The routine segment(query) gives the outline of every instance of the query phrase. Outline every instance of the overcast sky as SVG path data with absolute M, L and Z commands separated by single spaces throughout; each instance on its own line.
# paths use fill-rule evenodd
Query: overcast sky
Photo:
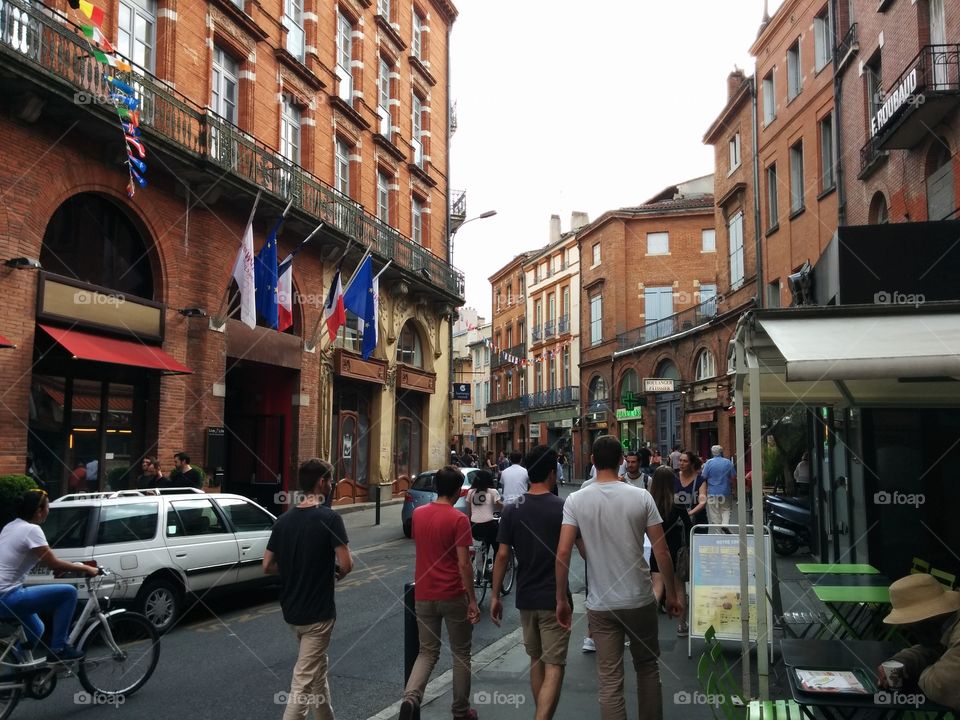
M 726 77 L 736 64 L 752 75 L 753 64 L 748 52 L 762 20 L 763 0 L 683 0 L 668 3 L 645 0 L 554 1 L 454 0 L 460 13 L 451 35 L 451 99 L 457 103 L 458 128 L 451 142 L 451 188 L 467 190 L 468 219 L 495 208 L 497 216 L 469 223 L 456 234 L 452 263 L 466 273 L 466 302 L 489 321 L 491 300 L 488 277 L 517 253 L 544 246 L 549 238 L 549 216 L 559 213 L 564 232 L 569 229 L 571 210 L 586 210 L 591 220 L 610 209 L 639 204 L 671 184 L 713 172 L 713 149 L 702 144 L 703 135 L 726 102 Z M 770 0 L 771 14 L 782 0 Z

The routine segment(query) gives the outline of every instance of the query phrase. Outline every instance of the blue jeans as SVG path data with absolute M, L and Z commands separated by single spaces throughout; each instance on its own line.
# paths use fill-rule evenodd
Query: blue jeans
M 26 587 L 21 586 L 0 595 L 0 617 L 13 617 L 24 626 L 30 648 L 38 646 L 44 631 L 44 625 L 37 613 L 53 616 L 51 650 L 60 651 L 66 646 L 69 628 L 75 612 L 77 601 L 77 589 L 71 584 L 50 584 L 46 585 Z

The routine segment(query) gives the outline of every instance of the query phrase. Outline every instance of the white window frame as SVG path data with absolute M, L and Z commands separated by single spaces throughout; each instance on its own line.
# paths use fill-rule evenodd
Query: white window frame
M 695 381 L 700 381 L 710 379 L 717 376 L 717 366 L 715 357 L 709 349 L 702 349 L 697 357 L 697 361 L 695 375 Z
M 762 82 L 763 102 L 763 116 L 764 126 L 771 124 L 776 118 L 776 85 L 774 72 L 772 68 L 769 73 L 764 77 Z
M 803 84 L 803 76 L 801 50 L 800 39 L 799 38 L 788 48 L 786 57 L 787 75 L 787 92 L 788 100 L 791 100 L 798 96 L 802 90 Z
M 414 151 L 414 161 L 417 166 L 422 169 L 424 161 L 423 152 L 422 125 L 423 103 L 422 99 L 414 91 L 412 94 L 412 107 L 411 111 L 412 131 L 411 135 Z
M 382 170 L 377 170 L 377 215 L 380 220 L 386 224 L 390 223 L 389 205 L 390 205 L 390 178 L 387 173 Z
M 716 252 L 716 229 L 711 228 L 701 230 L 701 253 L 712 253 Z
M 780 280 L 778 279 L 772 282 L 767 284 L 766 291 L 766 308 L 781 308 L 781 287 Z
M 336 189 L 345 196 L 350 197 L 350 157 L 351 149 L 347 142 L 338 137 L 335 140 L 335 171 L 334 176 Z
M 790 169 L 790 206 L 791 214 L 798 213 L 805 208 L 804 199 L 805 195 L 804 180 L 804 172 L 803 141 L 802 140 L 790 147 L 789 151 Z
M 391 119 L 390 106 L 392 98 L 391 93 L 391 67 L 388 61 L 381 54 L 378 64 L 378 111 L 379 125 L 378 130 L 380 135 L 389 138 L 391 137 Z
M 413 197 L 411 203 L 411 238 L 416 244 L 423 245 L 423 240 L 422 234 L 423 232 L 423 203 L 418 198 Z
M 592 247 L 592 267 L 596 267 L 600 264 L 601 260 L 601 250 L 600 243 L 595 243 Z
M 353 95 L 353 81 L 352 68 L 353 24 L 349 17 L 339 10 L 337 16 L 336 57 L 336 74 L 339 80 L 338 87 L 338 97 L 347 102 L 351 102 Z
M 389 21 L 391 18 L 391 0 L 377 0 L 377 13 Z
M 670 255 L 669 238 L 669 232 L 647 232 L 647 242 L 646 255 Z
M 236 60 L 219 46 L 215 44 L 212 69 L 211 105 L 214 112 L 225 120 L 235 125 L 237 121 L 239 98 L 239 65 Z M 234 100 L 231 107 L 227 99 L 227 89 L 232 86 Z
M 281 137 L 280 148 L 282 156 L 298 165 L 301 165 L 302 129 L 302 113 L 300 107 L 294 103 L 289 95 L 283 94 L 281 102 Z
M 833 47 L 833 21 L 831 5 L 829 2 L 826 7 L 814 19 L 814 41 L 815 71 L 819 72 L 832 61 Z
M 744 216 L 742 210 L 734 214 L 728 222 L 728 232 L 730 252 L 729 256 L 730 266 L 730 280 L 731 288 L 738 288 L 743 284 L 745 276 L 744 271 L 744 239 L 743 234 Z
M 411 53 L 415 58 L 422 61 L 423 41 L 423 35 L 425 23 L 423 18 L 414 7 L 412 14 Z
M 283 26 L 287 29 L 286 50 L 294 57 L 302 63 L 305 59 L 305 34 L 303 18 L 303 0 L 284 0 Z
M 155 73 L 156 65 L 156 44 L 157 6 L 155 0 L 120 0 L 117 17 L 118 29 L 118 38 L 116 50 L 147 70 Z M 136 34 L 137 18 L 144 20 L 147 31 L 145 38 L 138 38 Z M 121 9 L 129 12 L 129 20 L 125 27 L 120 22 L 122 13 Z M 143 57 L 139 58 L 137 50 L 138 44 L 143 50 Z
M 601 344 L 602 340 L 602 294 L 599 293 L 590 297 L 590 332 L 591 346 L 595 346 Z
M 741 150 L 741 137 L 739 132 L 736 132 L 731 138 L 729 142 L 729 158 L 730 170 L 731 172 L 740 167 L 742 161 Z

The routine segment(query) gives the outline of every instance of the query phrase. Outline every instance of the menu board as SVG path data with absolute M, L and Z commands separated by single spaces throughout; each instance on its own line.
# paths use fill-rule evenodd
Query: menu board
M 691 535 L 690 622 L 690 636 L 702 637 L 710 626 L 714 627 L 717 637 L 723 639 L 740 640 L 742 636 L 741 618 L 740 543 L 735 527 L 730 527 L 732 534 L 695 534 Z M 748 555 L 749 619 L 750 640 L 755 641 L 757 637 L 757 613 L 754 545 L 754 538 L 751 534 L 746 537 Z M 764 553 L 767 591 L 772 592 L 770 537 L 765 532 Z M 767 633 L 772 643 L 772 609 L 769 603 L 764 603 L 768 612 Z

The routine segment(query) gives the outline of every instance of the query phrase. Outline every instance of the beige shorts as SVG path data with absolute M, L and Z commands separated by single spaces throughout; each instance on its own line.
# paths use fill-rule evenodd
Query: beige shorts
M 571 633 L 561 627 L 556 618 L 556 610 L 519 610 L 525 648 L 527 653 L 531 658 L 538 659 L 547 664 L 565 666 L 568 648 Z

